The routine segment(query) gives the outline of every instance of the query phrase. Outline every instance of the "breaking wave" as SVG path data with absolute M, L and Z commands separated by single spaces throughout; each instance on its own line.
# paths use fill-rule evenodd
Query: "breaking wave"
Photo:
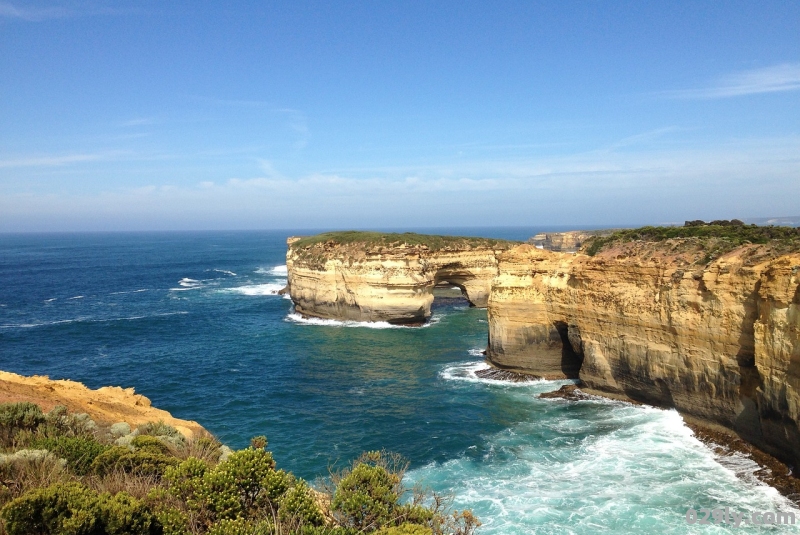
M 288 269 L 286 265 L 281 265 L 270 268 L 260 267 L 254 271 L 258 274 L 266 274 L 276 276 L 287 276 L 288 272 Z
M 285 287 L 285 284 L 266 283 L 262 284 L 249 285 L 219 290 L 222 292 L 236 293 L 249 296 L 254 296 L 277 295 L 279 291 Z
M 334 327 L 358 327 L 376 329 L 409 329 L 426 328 L 439 322 L 440 318 L 438 315 L 433 315 L 429 321 L 423 325 L 417 326 L 396 325 L 385 322 L 367 322 L 359 321 L 326 319 L 309 317 L 307 318 L 295 312 L 287 314 L 286 321 L 306 325 L 312 325 Z

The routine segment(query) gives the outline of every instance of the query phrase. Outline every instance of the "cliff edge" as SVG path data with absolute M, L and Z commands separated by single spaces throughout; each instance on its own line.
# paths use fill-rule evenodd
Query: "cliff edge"
M 710 236 L 660 239 L 656 241 L 619 239 L 587 246 L 595 256 L 562 254 L 524 245 L 498 255 L 498 277 L 494 280 L 488 306 L 489 335 L 488 360 L 497 367 L 550 378 L 576 378 L 595 391 L 666 407 L 672 407 L 705 423 L 724 426 L 769 453 L 800 467 L 800 250 L 795 239 L 757 244 Z
M 196 422 L 175 418 L 168 412 L 151 406 L 150 400 L 146 397 L 135 393 L 133 388 L 105 387 L 96 390 L 90 389 L 81 383 L 68 380 L 51 380 L 45 376 L 23 376 L 8 372 L 0 371 L 0 403 L 9 403 L 27 401 L 38 405 L 47 412 L 57 405 L 64 405 L 71 412 L 88 414 L 98 424 L 107 426 L 124 421 L 134 428 L 149 422 L 162 422 L 176 428 L 185 438 L 190 438 L 199 433 L 206 433 L 203 427 Z

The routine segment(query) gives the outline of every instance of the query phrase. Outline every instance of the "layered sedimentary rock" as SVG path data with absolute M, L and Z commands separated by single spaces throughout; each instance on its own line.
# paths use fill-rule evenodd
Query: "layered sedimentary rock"
M 290 238 L 287 259 L 289 293 L 297 312 L 306 316 L 357 321 L 385 321 L 398 324 L 419 324 L 430 318 L 434 286 L 444 282 L 457 286 L 473 306 L 486 307 L 492 280 L 497 274 L 497 253 L 511 245 L 489 240 L 453 240 L 436 249 L 424 244 L 397 243 L 392 245 L 361 242 L 341 243 L 334 239 L 307 245 L 295 238 Z
M 135 428 L 142 424 L 150 422 L 163 422 L 174 427 L 186 437 L 190 438 L 196 434 L 207 432 L 196 422 L 175 418 L 168 412 L 151 406 L 151 402 L 147 397 L 135 393 L 133 388 L 105 387 L 96 390 L 90 389 L 81 383 L 67 380 L 51 380 L 45 376 L 23 376 L 13 373 L 0 371 L 0 403 L 29 401 L 38 405 L 47 412 L 57 405 L 65 405 L 71 413 L 87 413 L 96 423 L 107 426 L 115 423 L 124 422 Z
M 797 464 L 800 460 L 800 310 L 800 254 L 768 255 L 761 246 L 745 246 L 706 264 L 697 261 L 697 252 L 691 249 L 691 240 L 671 240 L 658 244 L 629 244 L 604 251 L 594 257 L 556 253 L 524 245 L 498 255 L 498 275 L 493 282 L 488 309 L 490 336 L 488 360 L 499 367 L 547 377 L 578 377 L 590 388 L 658 405 L 675 407 L 683 413 L 736 430 L 746 439 Z
M 463 244 L 433 249 L 421 245 L 320 242 L 298 248 L 292 242 L 287 256 L 290 293 L 299 313 L 326 318 L 418 324 L 429 317 L 434 285 L 445 280 L 459 286 L 473 305 L 488 306 L 489 336 L 487 359 L 498 368 L 549 378 L 579 378 L 589 390 L 672 408 L 710 424 L 723 425 L 758 446 L 800 467 L 800 255 L 793 246 L 745 245 L 736 249 L 718 238 L 681 238 L 652 242 L 636 240 L 604 246 L 596 256 L 552 252 L 529 245 L 476 246 Z

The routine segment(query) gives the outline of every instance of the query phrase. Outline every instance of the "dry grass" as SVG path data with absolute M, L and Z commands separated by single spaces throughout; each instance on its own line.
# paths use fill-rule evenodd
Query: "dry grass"
M 36 488 L 47 487 L 55 483 L 68 481 L 72 478 L 63 461 L 52 454 L 38 456 L 15 458 L 0 465 L 0 477 L 5 491 L 0 491 L 0 506 L 20 496 L 29 490 Z

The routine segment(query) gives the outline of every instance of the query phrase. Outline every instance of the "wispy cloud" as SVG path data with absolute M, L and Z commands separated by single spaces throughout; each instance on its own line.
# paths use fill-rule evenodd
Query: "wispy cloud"
M 122 152 L 106 152 L 104 153 L 83 153 L 60 155 L 52 155 L 36 156 L 7 159 L 0 159 L 0 168 L 48 167 L 60 166 L 108 160 L 123 154 Z
M 634 150 L 600 150 L 543 157 L 442 162 L 438 164 L 372 168 L 286 171 L 269 160 L 247 158 L 254 167 L 248 173 L 199 168 L 187 173 L 175 173 L 176 165 L 132 167 L 117 165 L 117 161 L 133 162 L 154 161 L 162 155 L 124 154 L 105 158 L 114 165 L 105 166 L 92 163 L 106 154 L 78 154 L 0 161 L 0 165 L 73 165 L 62 173 L 62 180 L 53 180 L 58 173 L 41 173 L 39 168 L 0 173 L 0 231 L 106 228 L 110 229 L 342 227 L 452 225 L 552 224 L 656 222 L 703 218 L 710 219 L 796 213 L 796 199 L 800 192 L 800 137 L 741 140 L 710 146 L 673 146 L 669 150 L 639 147 L 641 140 L 669 132 L 661 128 L 621 141 L 622 146 L 637 145 Z M 82 187 L 76 188 L 75 176 L 80 176 Z M 43 176 L 48 180 L 27 180 Z
M 66 8 L 57 6 L 49 7 L 20 7 L 7 2 L 0 2 L 0 17 L 36 22 L 51 19 L 68 17 L 74 12 Z
M 140 117 L 120 122 L 118 126 L 125 127 L 131 127 L 151 125 L 156 122 L 155 118 L 151 117 Z
M 8 2 L 0 1 L 0 19 L 12 19 L 29 22 L 37 22 L 83 16 L 100 15 L 119 15 L 137 12 L 139 8 L 126 8 L 112 7 L 83 3 L 79 5 L 74 3 L 69 6 L 61 5 L 39 6 L 22 6 Z
M 779 92 L 792 91 L 800 89 L 800 63 L 784 63 L 768 67 L 737 72 L 721 77 L 713 84 L 703 88 L 686 89 L 669 91 L 659 93 L 660 97 L 675 99 L 699 100 L 729 98 L 748 95 Z
M 638 145 L 646 144 L 652 141 L 660 138 L 667 134 L 673 133 L 681 130 L 677 127 L 673 126 L 669 126 L 626 137 L 611 144 L 608 148 L 608 150 L 613 150 L 630 147 Z

